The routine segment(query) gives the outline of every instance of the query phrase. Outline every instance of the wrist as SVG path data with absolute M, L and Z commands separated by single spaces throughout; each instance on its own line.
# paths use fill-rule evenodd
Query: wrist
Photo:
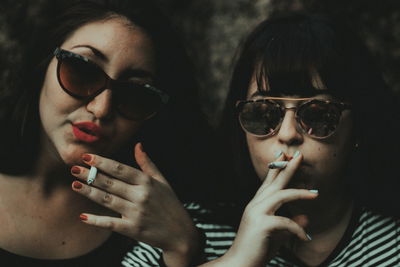
M 176 242 L 173 248 L 163 250 L 163 258 L 165 265 L 169 267 L 194 266 L 205 262 L 205 258 L 204 249 L 206 245 L 206 237 L 204 233 L 199 229 L 195 228 L 191 235 L 179 242 Z

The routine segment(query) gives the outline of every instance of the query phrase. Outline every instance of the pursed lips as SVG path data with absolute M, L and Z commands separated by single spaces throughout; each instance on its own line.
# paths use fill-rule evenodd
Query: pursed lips
M 103 138 L 104 135 L 101 127 L 94 123 L 89 121 L 84 121 L 86 122 L 77 122 L 71 123 L 74 136 L 80 141 L 91 143 L 98 141 Z

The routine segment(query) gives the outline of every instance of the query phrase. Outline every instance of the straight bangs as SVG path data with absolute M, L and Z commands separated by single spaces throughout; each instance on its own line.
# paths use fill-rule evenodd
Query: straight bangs
M 318 94 L 325 93 L 333 96 L 339 99 L 348 99 L 345 88 L 348 84 L 349 80 L 345 62 L 345 54 L 338 46 L 336 40 L 335 31 L 329 26 L 327 22 L 322 23 L 317 23 L 313 20 L 306 19 L 301 15 L 287 19 L 280 19 L 278 24 L 273 19 L 262 26 L 262 30 L 258 36 L 258 44 L 263 49 L 258 48 L 259 53 L 254 57 L 255 67 L 254 72 L 257 84 L 259 90 L 270 96 L 295 95 L 301 97 L 310 97 Z

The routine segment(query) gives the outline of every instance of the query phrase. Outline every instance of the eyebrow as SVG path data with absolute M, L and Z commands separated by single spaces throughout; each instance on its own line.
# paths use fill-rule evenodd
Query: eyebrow
M 154 74 L 152 72 L 139 68 L 135 69 L 131 69 L 124 71 L 121 76 L 123 80 L 124 77 L 130 78 L 132 77 L 143 78 L 150 78 L 148 79 L 154 80 L 155 78 Z M 79 48 L 81 47 L 90 49 L 95 55 L 97 57 L 105 61 L 109 61 L 108 57 L 103 53 L 99 50 L 89 45 L 77 45 L 72 47 L 73 48 Z
M 109 60 L 105 54 L 104 54 L 99 50 L 89 45 L 76 45 L 72 47 L 72 49 L 75 48 L 81 48 L 81 47 L 90 49 L 95 55 L 95 56 L 100 58 L 101 59 L 105 61 L 109 61 Z

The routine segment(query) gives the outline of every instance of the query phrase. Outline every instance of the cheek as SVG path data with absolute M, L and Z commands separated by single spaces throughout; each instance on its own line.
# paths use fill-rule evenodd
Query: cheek
M 314 163 L 317 168 L 317 172 L 328 176 L 332 175 L 336 176 L 341 174 L 345 168 L 348 160 L 351 153 L 349 146 L 343 143 L 343 144 L 327 146 L 318 146 L 316 155 L 318 157 L 310 155 L 311 159 Z
M 119 146 L 123 145 L 134 137 L 140 129 L 144 123 L 140 122 L 132 121 L 121 118 L 117 118 L 115 122 L 116 135 L 116 138 L 114 138 L 115 144 L 118 148 Z
M 268 170 L 267 166 L 270 162 L 274 161 L 272 146 L 267 140 L 260 140 L 252 136 L 247 136 L 246 138 L 248 146 L 250 157 L 254 168 L 257 174 L 260 179 L 264 179 L 266 177 Z
M 55 70 L 55 64 L 53 61 L 48 68 L 40 95 L 39 105 L 39 109 L 42 121 L 47 121 L 53 119 L 57 119 L 59 115 L 63 115 L 68 114 L 80 107 L 82 104 L 78 101 L 64 92 L 60 86 L 56 77 Z

